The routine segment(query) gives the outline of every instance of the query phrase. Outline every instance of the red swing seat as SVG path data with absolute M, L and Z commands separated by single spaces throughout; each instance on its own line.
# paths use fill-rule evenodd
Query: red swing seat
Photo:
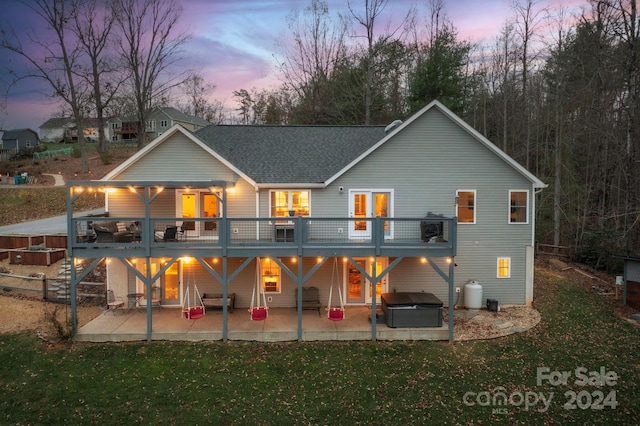
M 257 307 L 249 310 L 250 314 L 251 320 L 256 321 L 261 321 L 266 319 L 268 315 L 268 308 L 266 307 Z
M 187 309 L 183 309 L 183 314 L 186 319 L 198 319 L 204 316 L 204 307 L 200 306 L 195 306 Z
M 329 320 L 336 321 L 340 321 L 344 319 L 344 310 L 341 308 L 330 308 L 328 309 L 327 310 L 327 317 Z

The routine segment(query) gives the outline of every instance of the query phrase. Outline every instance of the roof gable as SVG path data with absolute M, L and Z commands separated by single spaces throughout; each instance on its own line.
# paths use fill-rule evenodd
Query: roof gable
M 535 188 L 545 188 L 548 186 L 527 170 L 521 165 L 501 150 L 486 138 L 438 101 L 434 100 L 429 104 L 400 124 L 393 128 L 379 141 L 348 164 L 348 165 L 326 181 L 327 185 L 334 181 L 356 165 L 380 147 L 392 140 L 395 136 L 430 110 L 437 110 L 444 114 L 452 123 L 460 127 L 474 139 L 488 149 L 511 167 L 521 174 L 533 184 Z
M 140 161 L 151 152 L 174 137 L 178 133 L 186 137 L 191 142 L 203 149 L 207 153 L 222 163 L 232 171 L 252 185 L 255 185 L 251 178 L 243 173 L 227 160 L 212 150 L 190 132 L 179 125 L 174 125 L 166 132 L 139 151 L 113 170 L 102 178 L 103 181 L 118 180 L 118 176 Z
M 20 139 L 24 137 L 33 137 L 35 141 L 39 140 L 38 133 L 33 130 L 24 128 L 22 129 L 17 129 L 5 130 L 2 136 L 3 141 L 15 140 Z

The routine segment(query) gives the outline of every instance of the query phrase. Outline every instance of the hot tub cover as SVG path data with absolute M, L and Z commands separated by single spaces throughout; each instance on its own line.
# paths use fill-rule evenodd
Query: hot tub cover
M 437 308 L 443 306 L 443 302 L 431 293 L 413 292 L 407 292 L 403 293 L 385 293 L 381 296 L 386 306 L 391 307 L 419 306 L 424 307 L 432 307 Z

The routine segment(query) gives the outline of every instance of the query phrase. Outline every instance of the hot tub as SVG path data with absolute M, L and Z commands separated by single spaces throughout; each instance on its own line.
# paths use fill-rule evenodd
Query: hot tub
M 382 309 L 384 313 L 386 325 L 393 328 L 400 327 L 442 327 L 442 313 L 443 303 L 435 296 L 431 293 L 385 293 L 381 295 Z

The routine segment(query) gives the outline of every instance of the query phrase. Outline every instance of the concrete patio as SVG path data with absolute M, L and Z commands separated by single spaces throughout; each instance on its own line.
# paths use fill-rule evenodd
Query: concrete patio
M 297 340 L 297 310 L 293 308 L 270 308 L 268 318 L 263 321 L 252 321 L 246 309 L 239 308 L 228 315 L 228 339 L 235 341 L 279 342 Z M 202 318 L 192 320 L 181 318 L 181 309 L 171 308 L 152 308 L 152 340 L 197 341 L 217 341 L 223 339 L 222 326 L 222 310 L 208 310 Z M 371 340 L 372 336 L 370 317 L 371 311 L 369 307 L 346 307 L 345 319 L 341 321 L 329 321 L 323 309 L 320 316 L 317 311 L 308 310 L 302 311 L 302 341 L 332 341 Z M 106 312 L 79 329 L 74 339 L 80 342 L 103 342 L 142 341 L 147 340 L 146 308 L 130 310 L 118 310 L 114 312 Z M 376 325 L 376 340 L 448 340 L 448 328 L 445 322 L 442 327 L 432 328 L 391 328 L 380 322 Z

